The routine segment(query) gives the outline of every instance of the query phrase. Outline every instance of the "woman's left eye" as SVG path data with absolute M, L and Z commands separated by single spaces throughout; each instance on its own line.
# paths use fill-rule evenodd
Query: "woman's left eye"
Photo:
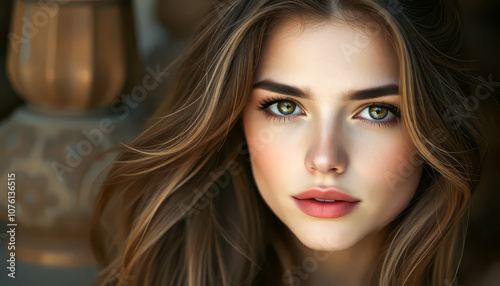
M 289 120 L 298 115 L 305 114 L 304 112 L 297 102 L 284 98 L 273 97 L 273 98 L 262 100 L 257 108 L 258 110 L 263 111 L 266 116 L 271 119 L 280 121 L 283 120 Z M 397 122 L 401 117 L 399 109 L 392 105 L 384 103 L 372 103 L 372 105 L 366 107 L 355 116 L 355 118 L 360 118 L 372 124 L 383 125 L 389 125 Z
M 396 107 L 391 105 L 387 105 L 372 105 L 368 106 L 358 113 L 359 117 L 373 122 L 374 123 L 387 123 L 397 121 L 400 117 L 400 110 Z

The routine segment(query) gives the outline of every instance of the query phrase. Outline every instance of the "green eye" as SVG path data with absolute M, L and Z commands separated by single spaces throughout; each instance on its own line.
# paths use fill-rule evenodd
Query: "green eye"
M 389 112 L 386 108 L 377 106 L 370 106 L 368 112 L 371 118 L 377 120 L 379 120 L 383 119 L 387 116 Z
M 374 104 L 365 108 L 358 114 L 358 118 L 359 117 L 372 122 L 377 122 L 379 123 L 392 121 L 396 120 L 400 118 L 400 111 L 397 107 L 390 105 L 383 104 Z
M 284 115 L 288 115 L 293 114 L 296 108 L 296 104 L 292 102 L 288 101 L 280 101 L 278 102 L 276 107 L 278 112 Z
M 284 98 L 276 97 L 272 97 L 272 98 L 264 100 L 258 103 L 261 105 L 256 108 L 259 110 L 264 111 L 265 116 L 272 119 L 277 119 L 278 121 L 285 120 L 290 120 L 298 115 L 303 115 L 304 113 L 298 103 L 293 100 L 291 100 Z

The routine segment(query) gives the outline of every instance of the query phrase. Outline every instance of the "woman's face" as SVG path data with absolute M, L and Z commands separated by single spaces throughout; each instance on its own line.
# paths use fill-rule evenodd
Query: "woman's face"
M 382 29 L 373 23 L 354 25 L 337 22 L 326 22 L 321 25 L 306 23 L 302 27 L 300 22 L 288 20 L 275 27 L 265 44 L 254 79 L 254 89 L 242 116 L 244 131 L 250 154 L 253 175 L 261 196 L 272 210 L 303 244 L 312 249 L 325 250 L 339 250 L 347 248 L 390 223 L 408 204 L 414 195 L 422 173 L 422 165 L 416 160 L 413 146 L 404 139 L 398 110 L 401 98 L 398 92 L 399 74 L 398 59 Z M 303 193 L 316 188 L 316 192 Z

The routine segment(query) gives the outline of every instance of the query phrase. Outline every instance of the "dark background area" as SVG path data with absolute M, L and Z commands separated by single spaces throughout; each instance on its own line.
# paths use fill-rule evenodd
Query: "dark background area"
M 500 222 L 500 183 L 498 179 L 500 174 L 500 54 L 500 1 L 461 1 L 464 25 L 465 43 L 465 54 L 467 58 L 473 60 L 474 75 L 486 79 L 495 91 L 490 97 L 480 103 L 480 107 L 477 113 L 484 125 L 487 132 L 487 142 L 489 146 L 489 152 L 486 157 L 485 168 L 482 176 L 482 180 L 473 197 L 465 247 L 461 266 L 459 272 L 459 284 L 468 285 L 500 285 Z

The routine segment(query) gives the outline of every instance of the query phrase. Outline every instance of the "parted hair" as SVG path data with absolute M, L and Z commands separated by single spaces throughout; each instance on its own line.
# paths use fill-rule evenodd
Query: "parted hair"
M 265 204 L 260 196 L 252 176 L 240 115 L 249 98 L 253 83 L 253 78 L 263 45 L 273 27 L 284 20 L 297 17 L 320 22 L 337 17 L 355 23 L 375 19 L 389 36 L 399 60 L 402 127 L 405 135 L 414 145 L 424 165 L 424 171 L 416 194 L 406 209 L 393 221 L 376 269 L 373 285 L 450 285 L 455 278 L 463 245 L 467 211 L 471 196 L 479 181 L 484 150 L 483 135 L 476 118 L 458 107 L 465 105 L 470 86 L 477 84 L 460 59 L 460 19 L 457 1 L 435 0 L 408 1 L 404 0 L 244 0 L 238 1 L 219 1 L 210 14 L 198 26 L 189 44 L 180 57 L 174 85 L 165 100 L 141 135 L 129 145 L 120 149 L 116 160 L 109 170 L 94 205 L 92 220 L 92 246 L 101 270 L 95 285 L 273 285 L 288 284 L 282 278 L 288 258 L 280 247 L 287 244 L 282 234 L 287 230 Z M 393 178 L 404 181 L 404 175 Z

